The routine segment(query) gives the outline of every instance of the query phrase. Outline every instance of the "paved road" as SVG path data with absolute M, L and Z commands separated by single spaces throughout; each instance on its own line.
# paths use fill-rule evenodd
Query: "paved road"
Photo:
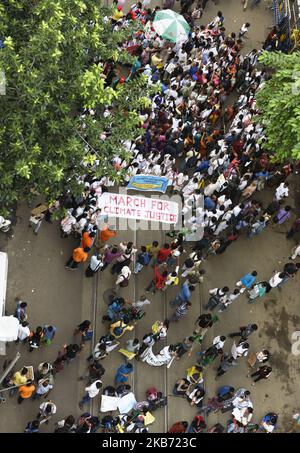
M 18 212 L 20 217 L 13 239 L 5 244 L 9 257 L 9 275 L 7 299 L 7 310 L 13 313 L 15 296 L 19 294 L 29 302 L 29 319 L 33 327 L 45 323 L 54 323 L 58 328 L 57 338 L 48 350 L 42 349 L 29 354 L 23 345 L 17 347 L 13 344 L 9 348 L 8 357 L 12 358 L 17 350 L 21 350 L 20 366 L 54 359 L 61 345 L 71 341 L 74 326 L 83 319 L 95 319 L 95 341 L 107 330 L 100 320 L 106 309 L 102 294 L 114 285 L 114 280 L 108 269 L 92 281 L 85 278 L 82 270 L 73 273 L 64 271 L 64 265 L 74 245 L 74 241 L 60 239 L 57 225 L 43 224 L 38 236 L 34 236 L 27 226 L 28 208 L 22 204 Z M 260 329 L 258 334 L 251 339 L 251 347 L 255 350 L 264 346 L 271 349 L 275 372 L 268 383 L 260 382 L 253 390 L 256 420 L 271 409 L 281 413 L 280 428 L 284 427 L 294 407 L 294 399 L 299 381 L 299 359 L 290 353 L 291 333 L 299 327 L 299 309 L 297 305 L 297 291 L 300 283 L 294 279 L 280 293 L 275 292 L 254 306 L 249 306 L 244 298 L 222 315 L 222 319 L 205 340 L 206 347 L 214 335 L 225 334 L 250 321 L 257 321 Z M 242 238 L 221 256 L 212 258 L 204 264 L 207 272 L 204 285 L 193 297 L 193 309 L 189 316 L 169 329 L 167 344 L 177 342 L 192 331 L 193 320 L 201 313 L 202 302 L 207 300 L 209 288 L 221 285 L 232 285 L 246 272 L 256 267 L 260 278 L 268 278 L 274 269 L 281 265 L 289 255 L 292 244 L 285 242 L 283 227 L 269 230 L 251 241 Z M 251 25 L 245 50 L 260 46 L 271 22 L 270 11 L 261 6 L 256 10 L 243 12 L 240 3 L 236 0 L 220 1 L 218 6 L 209 5 L 200 23 L 207 23 L 220 8 L 224 11 L 226 30 L 237 31 L 243 22 L 249 21 Z M 78 400 L 84 389 L 77 379 L 86 366 L 86 359 L 91 345 L 87 345 L 79 362 L 72 363 L 57 377 L 51 397 L 59 406 L 56 420 L 69 414 L 79 415 Z M 185 357 L 170 368 L 152 368 L 142 363 L 135 363 L 132 385 L 139 400 L 144 399 L 146 389 L 153 385 L 170 395 L 175 381 L 185 375 L 185 369 L 194 362 L 196 354 L 190 359 Z M 15 400 L 10 400 L 0 408 L 6 416 L 0 418 L 0 432 L 21 432 L 27 421 L 34 419 L 39 403 L 28 401 L 18 406 Z M 180 419 L 191 420 L 195 413 L 186 401 L 170 396 L 168 408 L 156 412 L 156 421 L 152 431 L 165 432 L 172 423 Z M 175 288 L 166 294 L 152 296 L 146 315 L 137 325 L 133 336 L 141 338 L 151 327 L 154 321 L 168 317 L 170 313 L 168 302 L 175 293 Z M 214 379 L 213 367 L 207 375 L 205 383 L 208 396 L 212 394 L 218 386 L 228 383 L 236 387 L 251 385 L 247 379 L 245 364 L 241 363 L 238 368 L 216 383 Z M 133 299 L 142 294 L 151 277 L 151 269 L 145 269 L 135 279 L 131 278 L 129 287 L 121 290 L 123 296 Z M 128 231 L 118 236 L 118 240 L 130 240 L 139 245 L 146 243 L 158 238 L 163 242 L 164 232 Z M 104 385 L 111 384 L 117 367 L 123 361 L 119 352 L 115 352 L 104 363 L 105 368 Z M 99 408 L 99 399 L 93 401 L 92 410 L 96 414 Z M 53 431 L 53 421 L 47 426 L 43 425 L 43 431 Z M 211 416 L 211 424 L 220 417 Z

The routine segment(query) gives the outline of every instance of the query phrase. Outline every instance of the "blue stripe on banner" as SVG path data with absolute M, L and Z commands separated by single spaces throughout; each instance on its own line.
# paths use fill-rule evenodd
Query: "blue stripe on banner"
M 133 177 L 132 177 L 127 187 L 127 189 L 142 191 L 155 191 L 163 193 L 165 193 L 167 189 L 168 185 L 168 178 L 156 176 L 146 175 L 137 175 Z

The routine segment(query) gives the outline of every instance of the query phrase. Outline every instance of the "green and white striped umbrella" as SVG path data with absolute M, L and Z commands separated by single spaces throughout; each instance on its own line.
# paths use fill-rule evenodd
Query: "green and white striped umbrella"
M 190 28 L 184 17 L 174 11 L 168 9 L 166 10 L 158 11 L 155 16 L 153 26 L 157 34 L 163 38 L 170 41 L 175 42 L 181 42 L 187 41 Z

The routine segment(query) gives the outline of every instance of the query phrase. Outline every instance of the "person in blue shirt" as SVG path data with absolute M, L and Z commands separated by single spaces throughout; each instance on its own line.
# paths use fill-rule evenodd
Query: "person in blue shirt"
M 133 365 L 129 363 L 128 363 L 120 366 L 117 370 L 115 377 L 115 384 L 124 383 L 125 383 L 129 380 L 128 379 L 129 374 L 133 372 Z
M 25 433 L 38 433 L 39 431 L 40 421 L 36 419 L 28 423 L 25 429 L 24 430 Z
M 120 297 L 121 298 L 116 298 L 112 300 L 108 307 L 108 312 L 106 316 L 103 316 L 103 321 L 109 320 L 110 321 L 115 321 L 117 318 L 118 313 L 124 308 L 125 302 L 124 298 Z
M 170 306 L 173 308 L 179 305 L 180 303 L 185 302 L 189 302 L 191 298 L 191 292 L 194 291 L 195 287 L 191 285 L 190 285 L 188 281 L 185 281 L 181 286 L 181 288 L 174 300 L 170 301 Z
M 209 168 L 210 164 L 209 160 L 204 160 L 206 159 L 202 160 L 200 165 L 196 167 L 195 173 L 196 172 L 204 172 Z
M 50 345 L 52 342 L 56 333 L 57 329 L 55 326 L 51 325 L 45 325 L 43 329 L 43 335 L 44 333 L 43 340 L 42 340 L 45 344 Z
M 18 302 L 17 307 L 15 311 L 14 317 L 16 317 L 19 321 L 21 323 L 27 320 L 27 312 L 26 314 L 27 307 L 27 303 L 24 301 L 18 300 L 17 298 Z
M 278 418 L 278 415 L 275 413 L 267 413 L 262 419 L 259 425 L 259 429 L 268 433 L 272 432 L 276 427 Z
M 216 204 L 213 200 L 213 199 L 207 196 L 207 197 L 204 198 L 204 207 L 210 211 L 214 210 L 216 206 Z
M 236 286 L 241 287 L 243 287 L 241 291 L 246 289 L 250 289 L 252 287 L 256 280 L 257 275 L 257 271 L 252 271 L 252 273 L 245 274 L 236 284 Z
M 226 386 L 219 387 L 217 394 L 220 399 L 224 401 L 228 399 L 233 397 L 234 395 L 234 391 L 235 391 L 233 387 L 224 385 Z

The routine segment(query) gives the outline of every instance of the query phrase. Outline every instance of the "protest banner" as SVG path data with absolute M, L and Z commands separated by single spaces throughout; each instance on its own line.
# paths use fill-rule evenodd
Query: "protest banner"
M 127 189 L 142 191 L 155 191 L 165 193 L 167 189 L 168 185 L 168 178 L 164 177 L 155 176 L 149 175 L 136 175 L 131 178 L 128 185 Z
M 171 224 L 176 224 L 178 220 L 178 203 L 167 200 L 163 200 L 151 198 L 132 196 L 125 194 L 118 194 L 105 192 L 100 196 L 98 198 L 98 207 L 102 209 L 103 213 L 111 217 L 126 218 L 142 220 L 156 221 Z

